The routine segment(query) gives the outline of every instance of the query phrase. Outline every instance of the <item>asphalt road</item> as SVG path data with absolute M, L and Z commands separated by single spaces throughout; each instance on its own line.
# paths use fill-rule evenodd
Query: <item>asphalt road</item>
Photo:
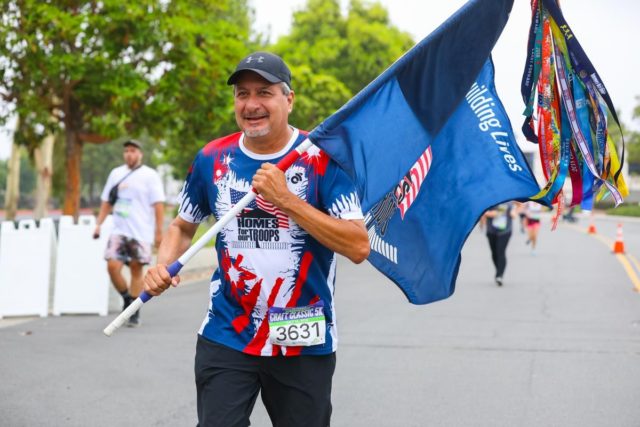
M 341 258 L 338 268 L 337 302 L 340 336 L 337 370 L 334 379 L 334 426 L 640 426 L 640 298 L 619 259 L 612 254 L 606 239 L 614 240 L 617 220 L 599 218 L 596 222 L 600 238 L 586 234 L 587 219 L 573 225 L 562 224 L 555 232 L 549 231 L 549 222 L 544 220 L 537 253 L 532 255 L 523 235 L 515 231 L 508 249 L 508 262 L 504 288 L 495 286 L 486 237 L 476 229 L 466 244 L 456 292 L 450 299 L 421 307 L 408 304 L 401 292 L 368 264 L 356 266 Z M 208 286 L 204 281 L 180 287 L 150 302 L 144 309 L 140 329 L 122 329 L 109 339 L 100 332 L 112 318 L 92 316 L 49 317 L 0 328 L 0 426 L 195 426 L 196 420 L 192 370 L 196 333 L 206 310 Z M 627 252 L 640 259 L 640 222 L 624 220 L 624 235 Z M 251 420 L 254 427 L 271 425 L 259 400 Z

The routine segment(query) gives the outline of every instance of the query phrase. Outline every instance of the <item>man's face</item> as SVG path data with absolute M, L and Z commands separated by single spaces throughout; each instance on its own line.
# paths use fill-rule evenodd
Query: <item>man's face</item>
M 123 155 L 125 163 L 130 169 L 136 166 L 141 162 L 143 155 L 142 151 L 136 147 L 132 145 L 126 145 L 124 149 Z
M 280 83 L 272 84 L 254 72 L 245 72 L 240 77 L 235 86 L 234 97 L 235 117 L 238 125 L 248 138 L 277 137 L 288 129 L 288 116 L 292 108 L 294 95 L 291 91 L 288 96 L 284 94 Z

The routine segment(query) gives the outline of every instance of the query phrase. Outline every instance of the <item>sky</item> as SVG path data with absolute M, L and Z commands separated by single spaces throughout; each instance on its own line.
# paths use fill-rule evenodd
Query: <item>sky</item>
M 632 111 L 640 101 L 635 98 L 640 95 L 640 57 L 638 46 L 640 42 L 640 0 L 561 0 L 561 5 L 565 18 L 606 85 L 615 106 L 621 113 L 621 120 L 634 129 L 640 130 L 640 119 L 632 121 Z M 530 18 L 530 0 L 515 0 L 510 18 L 493 51 L 493 57 L 495 65 L 497 90 L 510 117 L 518 140 L 524 140 L 519 129 L 522 122 L 521 112 L 525 108 L 520 95 L 520 82 L 526 57 L 526 48 Z M 426 36 L 464 4 L 465 0 L 378 0 L 388 11 L 393 25 L 411 34 L 416 42 Z M 307 0 L 250 0 L 255 12 L 254 30 L 270 35 L 272 41 L 289 32 L 293 11 L 303 7 Z M 10 153 L 9 132 L 0 129 L 0 159 L 6 159 Z M 346 12 L 348 0 L 340 0 Z

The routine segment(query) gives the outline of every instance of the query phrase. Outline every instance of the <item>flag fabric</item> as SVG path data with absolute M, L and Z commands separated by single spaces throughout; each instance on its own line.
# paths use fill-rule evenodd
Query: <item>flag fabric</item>
M 516 142 L 507 116 L 495 90 L 493 65 L 490 59 L 490 53 L 508 18 L 513 0 L 471 0 L 436 30 L 408 52 L 348 103 L 309 134 L 309 139 L 330 155 L 354 179 L 361 201 L 372 248 L 369 261 L 399 286 L 412 304 L 423 304 L 446 298 L 453 293 L 464 242 L 483 212 L 490 207 L 507 200 L 524 199 L 538 192 L 539 188 Z

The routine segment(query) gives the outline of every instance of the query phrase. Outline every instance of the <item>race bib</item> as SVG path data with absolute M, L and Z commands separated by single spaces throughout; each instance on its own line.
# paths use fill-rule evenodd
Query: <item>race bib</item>
M 507 228 L 508 220 L 506 213 L 503 213 L 493 219 L 492 222 L 493 227 L 499 230 L 504 230 Z
M 289 308 L 275 307 L 269 308 L 269 315 L 270 343 L 283 346 L 311 346 L 325 343 L 325 335 L 326 329 L 325 325 L 324 306 L 323 302 L 320 301 L 310 306 Z
M 131 205 L 132 203 L 130 199 L 128 199 L 118 198 L 116 203 L 113 209 L 114 214 L 115 214 L 121 217 L 125 218 L 129 217 L 131 210 Z

